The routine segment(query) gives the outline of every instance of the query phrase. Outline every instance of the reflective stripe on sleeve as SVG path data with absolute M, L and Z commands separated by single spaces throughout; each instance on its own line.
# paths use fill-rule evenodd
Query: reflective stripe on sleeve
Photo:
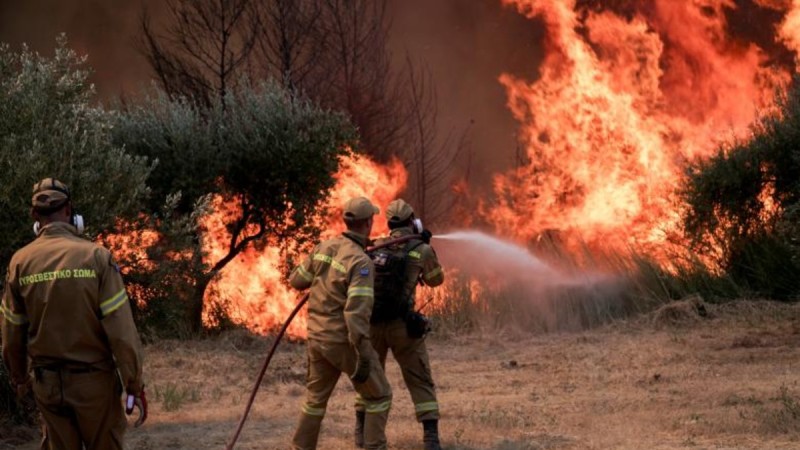
M 440 267 L 436 267 L 436 268 L 425 274 L 424 277 L 427 281 L 442 273 L 442 268 Z
M 345 266 L 339 262 L 333 259 L 331 256 L 317 253 L 313 257 L 314 260 L 329 264 L 333 268 L 338 271 L 342 273 L 347 273 Z
M 438 402 L 434 401 L 432 402 L 427 402 L 419 403 L 415 405 L 415 413 L 422 413 L 434 411 L 438 411 L 439 407 Z
M 116 310 L 124 304 L 128 299 L 125 289 L 123 288 L 122 290 L 115 294 L 109 299 L 101 303 L 100 307 L 103 318 Z
M 360 394 L 357 393 L 355 397 L 354 403 L 356 407 L 361 407 L 363 408 L 366 404 L 365 400 L 363 398 Z
M 416 259 L 421 259 L 421 253 L 417 251 L 410 251 L 408 254 L 409 257 Z
M 385 412 L 389 410 L 391 406 L 391 400 L 380 403 L 368 403 L 365 409 L 366 413 L 380 413 Z
M 313 279 L 313 275 L 306 270 L 301 264 L 300 266 L 298 266 L 296 270 L 297 270 L 298 275 L 307 281 L 312 281 Z
M 13 313 L 10 309 L 6 308 L 4 304 L 0 304 L 0 314 L 2 314 L 8 322 L 14 325 L 20 326 L 28 323 L 28 319 L 26 315 L 22 314 L 17 314 Z
M 362 287 L 349 287 L 347 294 L 348 299 L 355 297 L 374 297 L 374 289 L 371 287 Z
M 325 415 L 326 409 L 324 408 L 315 408 L 306 404 L 304 404 L 302 408 L 302 412 L 307 415 L 312 416 L 322 417 Z

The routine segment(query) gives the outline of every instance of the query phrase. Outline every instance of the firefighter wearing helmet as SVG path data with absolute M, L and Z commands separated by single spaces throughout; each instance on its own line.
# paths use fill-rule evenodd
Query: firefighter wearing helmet
M 146 419 L 147 408 L 142 379 L 142 349 L 121 275 L 108 250 L 82 238 L 83 219 L 73 211 L 70 193 L 65 184 L 53 178 L 47 178 L 34 185 L 32 203 L 36 239 L 13 255 L 7 272 L 2 300 L 2 356 L 18 395 L 24 396 L 31 387 L 46 428 L 45 447 L 62 450 L 111 450 L 123 448 L 123 436 L 127 425 L 120 396 L 124 389 L 129 395 L 128 414 L 138 405 L 140 415 L 137 426 Z M 32 381 L 29 372 L 29 358 L 33 376 Z
M 365 413 L 364 430 L 364 442 L 367 449 L 386 449 L 385 428 L 392 399 L 391 390 L 370 339 L 370 317 L 373 305 L 374 265 L 364 250 L 378 209 L 366 198 L 358 197 L 348 201 L 344 208 L 344 219 L 347 229 L 342 235 L 318 244 L 304 261 L 291 273 L 290 284 L 298 290 L 309 289 L 308 310 L 308 333 L 307 348 L 308 362 L 306 398 L 293 440 L 293 448 L 300 450 L 315 449 L 328 400 L 336 385 L 341 373 L 348 374 L 356 391 L 363 400 Z
M 441 450 L 438 433 L 439 408 L 424 338 L 428 328 L 427 319 L 415 310 L 415 290 L 418 283 L 433 287 L 443 284 L 444 278 L 443 270 L 430 243 L 431 233 L 423 228 L 420 220 L 415 217 L 412 207 L 401 198 L 389 203 L 386 214 L 391 231 L 389 238 L 376 240 L 376 246 L 392 240 L 420 233 L 422 239 L 414 239 L 373 252 L 372 256 L 376 271 L 375 300 L 370 329 L 371 342 L 378 354 L 381 366 L 385 366 L 387 354 L 390 349 L 400 368 L 406 385 L 410 392 L 415 409 L 417 420 L 423 424 L 423 440 L 425 450 Z M 363 398 L 356 396 L 356 409 L 355 445 L 363 448 L 365 412 L 369 412 Z

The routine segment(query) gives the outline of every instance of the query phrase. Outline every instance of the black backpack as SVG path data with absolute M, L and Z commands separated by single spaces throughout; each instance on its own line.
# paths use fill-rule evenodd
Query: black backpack
M 397 319 L 405 319 L 406 315 L 411 311 L 412 307 L 411 299 L 413 292 L 406 292 L 407 273 L 409 253 L 424 242 L 418 240 L 412 240 L 399 252 L 396 247 L 382 248 L 369 253 L 375 267 L 374 298 L 374 304 L 370 322 L 374 324 L 387 322 Z

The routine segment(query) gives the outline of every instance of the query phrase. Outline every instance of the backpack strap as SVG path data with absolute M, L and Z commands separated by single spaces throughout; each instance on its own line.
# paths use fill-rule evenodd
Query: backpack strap
M 424 243 L 424 241 L 420 240 L 414 239 L 410 241 L 405 245 L 404 250 L 405 254 L 407 255 L 412 251 Z

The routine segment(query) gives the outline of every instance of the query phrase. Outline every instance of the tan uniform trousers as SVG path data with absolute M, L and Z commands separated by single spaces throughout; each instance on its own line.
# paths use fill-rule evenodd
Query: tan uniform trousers
M 308 362 L 307 393 L 299 424 L 293 439 L 293 449 L 298 450 L 307 450 L 316 449 L 321 423 L 325 413 L 328 400 L 336 385 L 341 374 L 350 375 L 355 371 L 357 354 L 348 343 L 324 343 L 309 339 L 307 346 Z M 365 434 L 365 449 L 387 449 L 385 430 L 392 398 L 391 390 L 375 351 L 365 356 L 371 359 L 370 375 L 366 382 L 354 385 L 354 389 L 364 401 L 366 415 L 364 436 Z
M 384 369 L 389 348 L 390 349 L 401 370 L 404 381 L 411 395 L 418 421 L 439 419 L 439 409 L 427 351 L 424 338 L 416 339 L 409 338 L 406 329 L 406 325 L 402 318 L 385 323 L 371 325 L 370 339 L 379 357 L 381 365 Z M 357 411 L 365 411 L 365 406 L 362 398 L 357 395 L 355 405 Z
M 116 372 L 100 371 L 73 373 L 65 369 L 57 370 L 36 369 L 36 375 L 33 387 L 34 396 L 46 426 L 46 449 L 55 450 L 121 450 L 123 446 L 123 438 L 127 424 L 121 401 L 121 386 Z

